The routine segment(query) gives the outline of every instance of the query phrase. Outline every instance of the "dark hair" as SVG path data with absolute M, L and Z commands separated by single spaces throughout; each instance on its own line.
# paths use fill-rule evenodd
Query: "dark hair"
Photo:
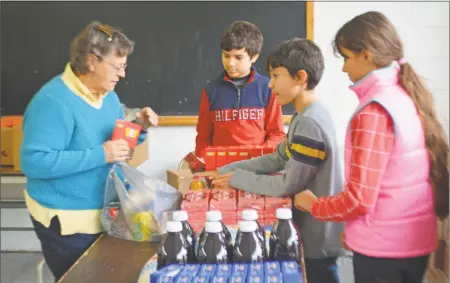
M 424 131 L 426 145 L 430 160 L 430 181 L 432 185 L 434 195 L 435 211 L 437 216 L 444 219 L 449 213 L 449 175 L 448 160 L 449 148 L 448 141 L 442 126 L 438 120 L 435 108 L 432 94 L 426 87 L 424 83 L 409 63 L 403 61 L 400 65 L 400 83 L 413 100 L 421 119 Z M 380 68 L 390 65 L 394 61 L 402 60 L 404 55 L 403 45 L 399 36 L 393 24 L 380 12 L 371 11 L 357 16 L 342 26 L 336 34 L 333 45 L 334 45 L 335 54 L 343 55 L 339 47 L 343 47 L 356 53 L 366 50 L 372 54 L 374 64 Z
M 130 55 L 134 49 L 134 42 L 129 39 L 126 35 L 122 33 L 120 29 L 109 26 L 96 21 L 95 21 L 88 24 L 72 41 L 70 49 L 70 56 L 71 66 L 75 72 L 86 74 L 88 72 L 88 68 L 86 64 L 86 58 L 89 54 L 93 54 L 98 57 L 101 58 L 113 51 L 116 52 L 117 56 L 121 57 Z
M 308 83 L 307 88 L 310 90 L 314 89 L 318 84 L 322 78 L 324 67 L 324 59 L 321 50 L 311 39 L 292 38 L 281 43 L 269 54 L 267 61 L 267 66 L 268 72 L 271 68 L 273 69 L 279 67 L 285 67 L 293 78 L 297 75 L 298 71 L 303 70 L 308 74 Z
M 227 29 L 221 40 L 221 49 L 227 51 L 234 49 L 241 49 L 245 48 L 250 57 L 254 57 L 256 55 L 260 53 L 262 47 L 263 41 L 263 36 L 259 28 L 255 24 L 245 21 L 233 21 Z

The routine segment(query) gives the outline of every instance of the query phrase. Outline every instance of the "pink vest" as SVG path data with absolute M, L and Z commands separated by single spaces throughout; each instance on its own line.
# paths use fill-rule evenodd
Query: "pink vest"
M 437 218 L 434 213 L 432 189 L 429 180 L 429 159 L 425 144 L 423 128 L 415 106 L 412 100 L 399 84 L 399 69 L 394 66 L 381 69 L 377 70 L 368 75 L 351 87 L 359 98 L 360 102 L 353 116 L 360 112 L 368 103 L 375 102 L 381 104 L 389 113 L 393 120 L 395 136 L 394 147 L 383 178 L 376 205 L 365 215 L 356 220 L 345 222 L 346 244 L 354 251 L 369 256 L 395 258 L 414 257 L 429 254 L 437 247 Z M 347 131 L 345 146 L 345 172 L 347 180 L 349 172 L 349 163 L 352 150 L 349 131 Z

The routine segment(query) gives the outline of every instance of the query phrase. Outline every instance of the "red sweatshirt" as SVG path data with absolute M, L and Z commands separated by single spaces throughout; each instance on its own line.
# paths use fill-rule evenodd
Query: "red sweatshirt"
M 217 78 L 206 86 L 202 93 L 197 128 L 196 147 L 195 152 L 198 157 L 204 157 L 206 147 L 211 146 L 265 145 L 271 145 L 275 146 L 282 142 L 286 137 L 283 126 L 282 111 L 281 106 L 277 104 L 275 98 L 268 87 L 269 79 L 258 73 L 253 69 L 250 77 L 247 83 L 243 89 L 236 87 L 228 76 L 224 74 Z

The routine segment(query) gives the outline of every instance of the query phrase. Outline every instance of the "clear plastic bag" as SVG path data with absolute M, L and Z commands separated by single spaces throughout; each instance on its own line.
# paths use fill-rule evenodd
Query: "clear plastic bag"
M 166 212 L 176 210 L 179 206 L 183 195 L 176 189 L 164 182 L 155 178 L 150 177 L 125 163 L 116 163 L 111 170 L 106 183 L 103 212 L 101 216 L 101 222 L 106 233 L 111 236 L 124 239 L 142 242 L 148 241 L 153 242 L 160 241 L 165 232 L 164 225 Z

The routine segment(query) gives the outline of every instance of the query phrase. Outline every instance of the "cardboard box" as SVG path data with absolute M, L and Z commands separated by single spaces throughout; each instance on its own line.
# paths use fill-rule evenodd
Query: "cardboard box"
M 167 170 L 167 183 L 172 186 L 179 190 L 183 195 L 189 190 L 190 184 L 194 175 L 190 169 L 184 169 L 180 170 Z
M 21 171 L 20 162 L 20 150 L 22 142 L 23 136 L 22 124 L 18 124 L 20 125 L 16 125 L 13 129 L 13 133 L 12 142 L 13 142 L 12 149 L 13 155 L 12 153 L 13 159 L 13 170 L 16 171 Z
M 1 128 L 1 165 L 13 165 L 12 146 L 12 139 L 13 133 L 12 135 L 13 129 L 11 128 Z
M 1 166 L 13 166 L 9 168 L 13 171 L 20 171 L 20 148 L 22 141 L 22 126 L 23 118 L 20 116 L 7 116 L 0 118 L 2 119 L 1 126 Z
M 136 168 L 137 167 L 149 159 L 149 146 L 148 141 L 149 137 L 147 134 L 147 136 L 143 143 L 139 144 L 134 150 L 132 157 L 128 162 L 131 166 Z

